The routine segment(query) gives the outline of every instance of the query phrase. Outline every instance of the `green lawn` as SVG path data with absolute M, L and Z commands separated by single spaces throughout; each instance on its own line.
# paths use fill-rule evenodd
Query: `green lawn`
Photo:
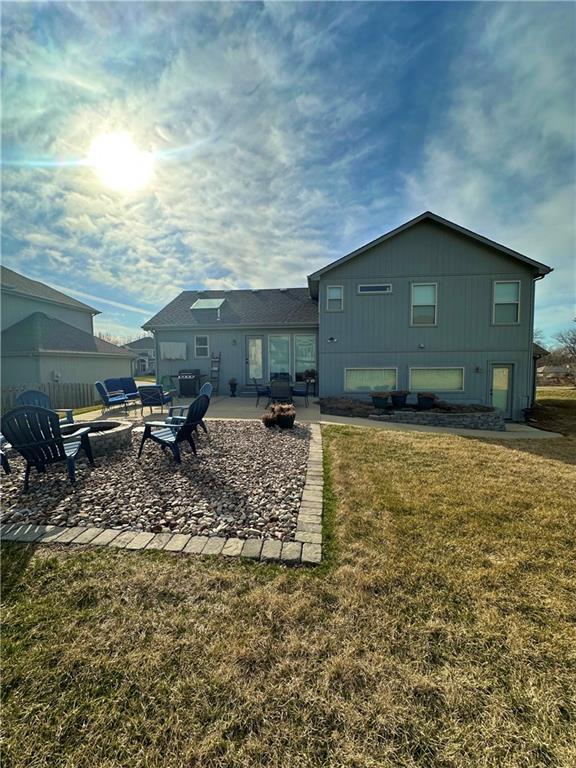
M 12 768 L 159 767 L 246 768 L 414 768 L 525 768 L 576 765 L 576 666 L 574 524 L 575 472 L 568 460 L 571 437 L 542 442 L 536 453 L 517 443 L 493 443 L 453 436 L 334 427 L 323 430 L 326 444 L 328 561 L 316 571 L 166 554 L 3 545 L 3 764 Z

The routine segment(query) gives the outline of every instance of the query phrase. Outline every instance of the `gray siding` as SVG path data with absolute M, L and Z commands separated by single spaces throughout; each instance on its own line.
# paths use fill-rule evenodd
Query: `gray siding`
M 131 358 L 101 355 L 103 356 L 95 356 L 79 353 L 68 353 L 70 354 L 47 355 L 40 355 L 39 360 L 40 382 L 47 382 L 54 381 L 53 372 L 57 372 L 59 376 L 59 381 L 65 383 L 90 383 L 107 378 L 120 377 L 128 377 L 132 375 Z
M 466 402 L 488 403 L 490 398 L 489 365 L 492 361 L 514 364 L 514 418 L 521 418 L 521 410 L 530 404 L 534 289 L 532 268 L 479 243 L 430 222 L 423 222 L 328 272 L 320 278 L 319 295 L 320 321 L 319 347 L 320 359 L 320 392 L 322 396 L 343 395 L 345 367 L 398 367 L 398 388 L 408 389 L 408 367 L 440 367 L 461 366 L 465 367 L 465 392 L 442 395 L 445 399 Z M 493 280 L 517 280 L 521 282 L 519 324 L 507 326 L 494 325 L 492 321 Z M 433 327 L 411 327 L 411 286 L 413 282 L 437 282 L 437 324 Z M 343 285 L 344 312 L 326 312 L 326 290 L 328 285 Z M 358 295 L 357 285 L 366 282 L 387 282 L 392 284 L 392 294 Z
M 292 335 L 291 356 L 293 366 L 294 360 L 293 335 L 317 335 L 317 327 L 303 327 L 287 326 L 276 328 L 257 328 L 192 330 L 160 330 L 155 333 L 157 341 L 157 380 L 161 380 L 163 376 L 176 374 L 180 369 L 195 368 L 209 376 L 210 358 L 195 358 L 194 353 L 194 335 L 209 335 L 210 354 L 220 352 L 221 356 L 220 383 L 220 393 L 225 392 L 228 380 L 233 377 L 237 379 L 240 387 L 252 383 L 247 381 L 246 370 L 246 359 L 247 353 L 246 340 L 248 336 L 263 336 L 264 378 L 269 376 L 268 349 L 268 335 Z M 186 342 L 187 348 L 187 360 L 162 360 L 159 348 L 160 343 L 166 341 Z
M 2 291 L 1 322 L 2 331 L 37 311 L 60 320 L 93 335 L 93 317 L 91 313 L 33 297 L 27 297 L 13 294 L 8 291 Z
M 2 387 L 24 383 L 40 382 L 39 373 L 39 363 L 37 357 L 23 355 L 21 356 L 2 356 L 1 377 L 1 383 Z

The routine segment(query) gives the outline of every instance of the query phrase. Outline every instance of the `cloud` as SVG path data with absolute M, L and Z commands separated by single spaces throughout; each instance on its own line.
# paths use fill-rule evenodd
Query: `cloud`
M 570 93 L 574 86 L 569 6 L 401 4 L 179 3 L 13 4 L 5 6 L 2 39 L 5 71 L 3 133 L 5 158 L 73 160 L 85 157 L 93 136 L 109 130 L 127 129 L 141 148 L 157 153 L 154 177 L 149 189 L 124 197 L 102 187 L 89 166 L 3 168 L 4 255 L 13 267 L 106 300 L 108 306 L 156 310 L 184 288 L 304 286 L 306 274 L 427 208 L 553 265 L 557 271 L 538 286 L 539 307 L 560 299 L 562 324 L 569 299 L 574 232 L 569 210 L 574 166 L 570 140 L 574 119 Z M 124 315 L 125 324 L 140 322 L 132 313 Z M 555 325 L 546 312 L 546 329 Z

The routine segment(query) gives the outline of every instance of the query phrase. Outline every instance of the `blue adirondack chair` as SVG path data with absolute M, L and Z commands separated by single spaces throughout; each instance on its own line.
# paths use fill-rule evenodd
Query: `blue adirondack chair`
M 150 422 L 146 423 L 138 454 L 138 459 L 140 458 L 146 441 L 151 440 L 163 448 L 168 448 L 172 451 L 175 463 L 181 463 L 179 444 L 187 441 L 195 455 L 197 452 L 193 437 L 193 433 L 202 422 L 204 416 L 209 407 L 210 399 L 205 395 L 199 395 L 190 406 L 185 420 L 179 424 L 167 424 L 163 422 Z
M 64 413 L 65 417 L 59 421 L 63 424 L 70 424 L 74 422 L 73 415 L 73 409 L 56 409 L 52 408 L 50 397 L 43 392 L 36 390 L 26 390 L 18 395 L 15 400 L 16 406 L 21 406 L 32 405 L 56 411 L 58 413 Z
M 164 405 L 172 402 L 172 394 L 164 392 L 162 385 L 148 385 L 138 387 L 141 403 L 141 412 L 147 405 L 152 413 L 153 406 L 161 405 L 162 413 Z
M 192 404 L 189 406 L 173 406 L 169 408 L 168 416 L 165 423 L 168 424 L 182 424 L 186 421 L 185 411 L 188 411 Z M 210 401 L 213 389 L 211 382 L 206 382 L 202 386 L 197 397 L 207 396 Z M 203 418 L 199 423 L 199 425 L 207 435 L 208 434 L 208 430 Z
M 127 414 L 127 407 L 128 399 L 123 391 L 117 391 L 109 392 L 103 383 L 99 381 L 95 382 L 95 387 L 102 401 L 102 411 L 103 413 L 106 407 L 110 408 L 116 405 L 123 405 Z
M 58 416 L 54 411 L 37 406 L 20 406 L 3 415 L 0 424 L 0 429 L 5 438 L 26 461 L 24 480 L 24 491 L 28 491 L 30 470 L 34 468 L 40 473 L 45 472 L 48 465 L 62 461 L 66 462 L 70 484 L 75 485 L 75 463 L 80 449 L 84 450 L 90 464 L 94 466 L 92 453 L 88 435 L 90 427 L 80 428 L 68 436 L 62 436 Z

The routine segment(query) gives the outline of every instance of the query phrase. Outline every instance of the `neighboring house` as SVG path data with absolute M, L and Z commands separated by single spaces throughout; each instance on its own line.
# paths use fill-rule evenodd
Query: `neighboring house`
M 156 372 L 156 359 L 155 340 L 153 336 L 146 336 L 124 345 L 138 356 L 133 361 L 133 373 L 135 376 L 140 375 L 154 375 Z
M 542 366 L 537 368 L 537 373 L 536 377 L 539 384 L 546 385 L 565 385 L 572 384 L 574 378 L 572 372 L 570 365 L 566 364 L 567 365 L 551 366 Z
M 253 377 L 266 382 L 273 372 L 285 371 L 300 379 L 305 369 L 317 369 L 320 397 L 361 397 L 378 390 L 432 391 L 444 399 L 457 402 L 491 404 L 502 409 L 508 418 L 522 419 L 522 410 L 532 404 L 535 370 L 533 347 L 534 282 L 550 272 L 551 268 L 448 221 L 429 211 L 308 276 L 308 288 L 243 291 L 185 291 L 142 327 L 154 333 L 157 343 L 157 376 L 176 373 L 180 368 L 199 368 L 208 374 L 210 353 L 220 352 L 223 382 L 233 375 L 242 385 L 249 385 Z
M 130 375 L 133 352 L 101 340 L 93 335 L 93 318 L 99 311 L 58 291 L 43 283 L 28 278 L 3 266 L 1 272 L 2 322 L 1 344 L 2 368 L 2 386 L 60 383 L 92 383 L 99 379 Z

